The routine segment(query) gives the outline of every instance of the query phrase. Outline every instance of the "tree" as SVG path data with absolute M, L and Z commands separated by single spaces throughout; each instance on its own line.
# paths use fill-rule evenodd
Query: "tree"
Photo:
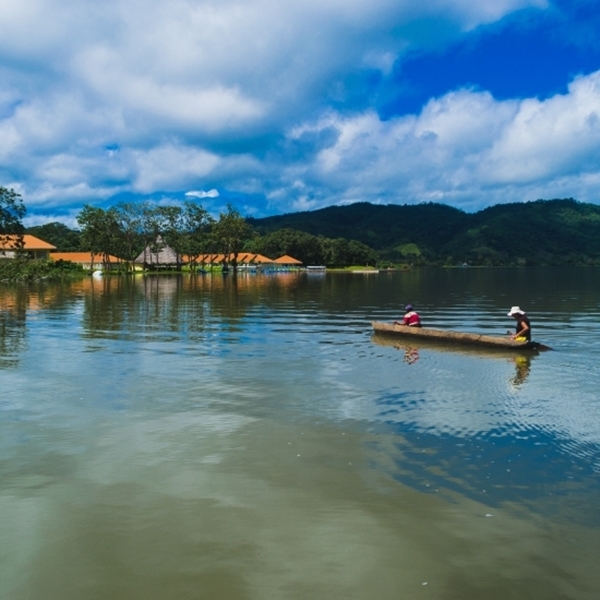
M 80 250 L 80 232 L 72 229 L 60 222 L 45 223 L 47 224 L 27 228 L 26 232 L 39 238 L 55 246 L 59 252 L 75 252 Z
M 82 246 L 91 252 L 92 256 L 92 267 L 94 254 L 102 256 L 102 262 L 108 262 L 108 254 L 113 254 L 117 246 L 118 234 L 117 236 L 118 228 L 117 217 L 115 209 L 106 210 L 88 205 L 85 205 L 79 214 L 77 220 L 82 232 Z
M 289 255 L 299 260 L 306 265 L 315 265 L 324 264 L 324 259 L 322 243 L 320 238 L 304 232 L 290 229 L 282 229 L 254 239 L 251 244 L 252 251 L 262 254 L 274 259 L 284 255 Z
M 114 251 L 115 255 L 123 259 L 133 268 L 133 262 L 143 249 L 145 240 L 143 235 L 144 223 L 144 204 L 132 203 L 120 203 L 113 207 L 113 212 L 117 229 L 115 233 L 115 238 L 116 245 Z
M 214 232 L 215 238 L 221 249 L 225 255 L 225 264 L 231 262 L 235 273 L 237 266 L 237 256 L 243 249 L 245 242 L 251 237 L 252 228 L 248 223 L 232 205 L 228 204 L 226 213 L 221 213 L 218 220 L 214 226 Z
M 19 194 L 12 189 L 5 188 L 0 186 L 0 244 L 5 245 L 10 239 L 10 246 L 16 249 L 23 248 L 23 238 L 24 228 L 22 224 L 22 219 L 25 215 L 26 209 Z
M 188 257 L 191 269 L 195 270 L 197 266 L 197 261 L 200 255 L 207 253 L 212 240 L 210 233 L 215 221 L 204 208 L 200 205 L 190 201 L 186 201 L 181 214 L 179 246 L 177 251 Z

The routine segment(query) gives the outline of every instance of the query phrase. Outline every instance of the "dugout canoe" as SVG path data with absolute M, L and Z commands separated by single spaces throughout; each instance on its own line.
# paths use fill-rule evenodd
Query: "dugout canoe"
M 520 342 L 513 339 L 509 336 L 494 336 L 435 329 L 411 327 L 391 323 L 373 322 L 372 325 L 375 333 L 390 336 L 399 336 L 416 341 L 425 340 L 451 344 L 465 345 L 516 351 L 529 350 L 550 350 L 551 348 L 535 341 L 527 342 Z

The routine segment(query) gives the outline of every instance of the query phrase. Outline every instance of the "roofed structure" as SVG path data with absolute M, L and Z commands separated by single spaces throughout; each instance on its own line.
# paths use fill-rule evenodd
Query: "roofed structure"
M 135 264 L 142 265 L 144 269 L 161 268 L 173 268 L 180 269 L 183 262 L 182 257 L 173 249 L 164 242 L 161 236 L 158 236 L 155 243 L 147 246 L 134 261 Z
M 273 264 L 273 260 L 260 254 L 242 252 L 237 254 L 237 265 L 268 265 Z M 198 257 L 197 262 L 205 264 L 222 264 L 226 263 L 228 264 L 232 262 L 234 258 L 234 254 L 206 254 Z
M 90 252 L 52 252 L 50 255 L 50 259 L 57 261 L 61 260 L 68 261 L 81 265 L 85 269 L 91 269 L 95 267 L 111 268 L 115 268 L 120 265 L 122 261 L 117 257 L 110 255 L 93 254 Z
M 273 262 L 278 265 L 289 266 L 301 266 L 303 263 L 299 260 L 288 255 L 284 255 L 274 260 Z
M 2 234 L 0 237 L 0 258 L 14 258 L 19 254 L 28 255 L 36 259 L 45 258 L 49 258 L 49 254 L 52 250 L 56 250 L 56 247 L 30 234 L 24 234 L 22 237 L 23 246 L 18 246 L 18 242 L 19 236 L 10 234 L 6 235 Z

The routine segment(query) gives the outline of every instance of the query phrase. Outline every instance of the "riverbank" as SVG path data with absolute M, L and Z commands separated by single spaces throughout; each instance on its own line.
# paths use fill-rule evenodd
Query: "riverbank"
M 6 259 L 0 260 L 0 283 L 23 282 L 32 282 L 44 280 L 56 281 L 76 277 L 86 276 L 86 271 L 80 266 L 70 262 L 60 261 L 38 260 L 16 258 L 18 259 Z

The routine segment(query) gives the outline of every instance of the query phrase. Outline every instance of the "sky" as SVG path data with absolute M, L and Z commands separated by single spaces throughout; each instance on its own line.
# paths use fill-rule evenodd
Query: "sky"
M 73 227 L 83 204 L 104 207 L 123 201 L 150 200 L 168 205 L 193 199 L 216 215 L 230 203 L 244 215 L 259 217 L 366 201 L 377 204 L 445 203 L 471 213 L 499 203 L 570 197 L 600 204 L 600 9 L 596 0 L 223 0 L 0 0 L 0 185 L 19 191 L 27 208 L 26 226 L 59 220 Z

